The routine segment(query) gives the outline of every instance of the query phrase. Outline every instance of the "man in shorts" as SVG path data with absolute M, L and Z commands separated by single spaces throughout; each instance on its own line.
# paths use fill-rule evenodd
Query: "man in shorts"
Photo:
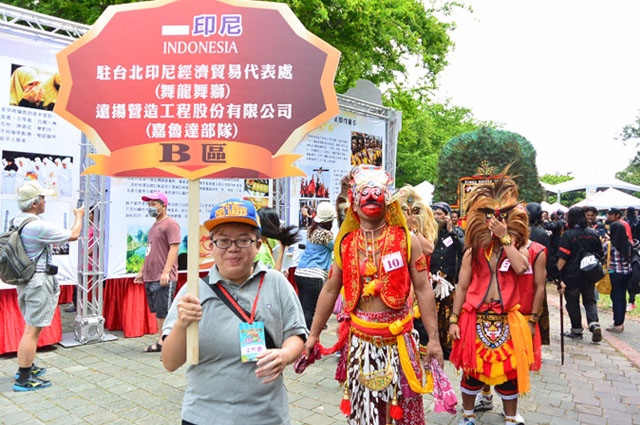
M 145 348 L 144 352 L 158 352 L 162 351 L 161 331 L 170 306 L 172 301 L 177 282 L 177 259 L 179 247 L 181 241 L 180 228 L 177 222 L 167 215 L 167 209 L 168 201 L 166 196 L 163 192 L 157 191 L 150 195 L 141 197 L 143 201 L 148 203 L 148 215 L 154 217 L 155 221 L 148 233 L 148 244 L 142 268 L 133 281 L 139 284 L 144 283 L 150 312 L 155 313 L 158 327 L 158 341 Z
M 25 322 L 24 332 L 19 345 L 17 353 L 19 368 L 15 376 L 14 391 L 29 391 L 47 387 L 51 385 L 50 381 L 38 377 L 46 373 L 46 368 L 36 366 L 33 362 L 36 353 L 38 340 L 42 329 L 50 325 L 56 311 L 60 289 L 56 279 L 57 267 L 52 264 L 51 244 L 63 244 L 78 239 L 82 229 L 82 218 L 84 214 L 84 206 L 74 210 L 75 220 L 70 230 L 59 227 L 38 217 L 45 212 L 45 196 L 51 196 L 54 191 L 49 189 L 45 190 L 35 181 L 27 181 L 20 186 L 17 192 L 18 205 L 22 213 L 13 219 L 12 225 L 17 227 L 26 220 L 31 220 L 21 231 L 21 237 L 27 254 L 32 261 L 36 262 L 36 272 L 26 285 L 17 285 L 17 289 L 19 307 Z

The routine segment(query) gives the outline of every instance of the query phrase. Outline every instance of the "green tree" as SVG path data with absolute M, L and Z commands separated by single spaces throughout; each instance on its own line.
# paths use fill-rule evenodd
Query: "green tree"
M 473 117 L 470 110 L 462 107 L 453 106 L 448 102 L 443 104 L 422 102 L 415 90 L 408 90 L 397 87 L 387 92 L 385 102 L 387 106 L 403 111 L 402 122 L 402 130 L 399 134 L 396 173 L 396 184 L 398 188 L 406 184 L 416 185 L 424 181 L 434 182 L 436 178 L 439 152 L 446 141 L 457 135 L 478 129 L 481 125 Z
M 631 184 L 640 185 L 640 151 L 636 155 L 625 169 L 621 171 L 616 173 L 615 177 L 626 182 Z
M 480 130 L 463 134 L 453 138 L 444 145 L 440 153 L 438 168 L 438 174 L 435 186 L 434 199 L 454 204 L 458 204 L 458 196 L 457 191 L 460 178 L 477 175 L 498 174 L 508 165 L 512 164 L 508 174 L 513 175 L 519 187 L 520 199 L 529 202 L 540 202 L 542 198 L 542 188 L 538 179 L 536 160 L 536 152 L 532 145 L 523 137 L 517 134 L 502 130 L 497 130 L 483 126 Z M 492 169 L 479 173 L 479 168 L 484 166 L 483 161 Z
M 578 190 L 577 191 L 567 192 L 561 194 L 561 199 L 560 203 L 565 206 L 569 207 L 581 201 L 586 198 L 586 190 Z M 551 174 L 546 174 L 540 177 L 540 181 L 545 183 L 554 185 L 566 182 L 575 179 L 568 174 L 559 174 L 557 173 L 553 175 Z M 557 195 L 550 195 L 548 201 L 548 202 L 553 203 L 557 202 Z
M 634 139 L 640 139 L 640 114 L 634 123 L 624 126 L 621 134 L 620 135 L 620 139 L 624 142 Z

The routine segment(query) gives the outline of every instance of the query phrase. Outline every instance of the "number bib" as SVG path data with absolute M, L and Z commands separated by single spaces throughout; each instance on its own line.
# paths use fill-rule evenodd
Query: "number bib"
M 393 252 L 393 253 L 386 255 L 382 257 L 382 262 L 384 269 L 387 273 L 400 268 L 404 266 L 404 262 L 402 256 L 400 252 Z

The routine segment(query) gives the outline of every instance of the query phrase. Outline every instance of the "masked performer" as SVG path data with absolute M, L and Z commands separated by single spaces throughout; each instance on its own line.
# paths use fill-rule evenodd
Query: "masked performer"
M 412 286 L 422 315 L 422 321 L 430 337 L 426 352 L 429 361 L 434 358 L 442 365 L 442 351 L 439 343 L 433 291 L 428 282 L 426 258 L 416 235 L 409 232 L 398 202 L 391 200 L 390 187 L 392 180 L 384 170 L 368 166 L 361 166 L 353 172 L 349 194 L 350 206 L 335 245 L 335 260 L 329 279 L 321 291 L 306 348 L 307 358 L 318 350 L 324 354 L 342 350 L 335 378 L 344 383 L 344 394 L 341 409 L 348 417 L 349 425 L 406 424 L 424 424 L 422 393 L 429 392 L 431 381 L 423 385 L 424 374 L 418 358 L 417 334 L 413 330 L 413 319 L 410 293 Z M 324 349 L 317 345 L 320 333 L 331 313 L 340 289 L 344 290 L 344 311 L 349 317 L 341 324 L 339 342 L 331 349 Z
M 450 319 L 449 333 L 454 342 L 450 360 L 458 368 L 464 370 L 461 385 L 464 414 L 458 425 L 475 424 L 474 406 L 475 398 L 485 384 L 495 386 L 496 391 L 503 400 L 505 415 L 505 424 L 516 424 L 518 394 L 529 392 L 529 368 L 533 361 L 533 353 L 531 333 L 526 320 L 519 311 L 518 276 L 529 270 L 529 259 L 526 244 L 528 237 L 528 221 L 527 214 L 517 201 L 518 193 L 515 183 L 505 176 L 506 169 L 494 183 L 482 184 L 474 188 L 467 201 L 468 217 L 466 231 L 465 252 L 460 273 L 457 294 Z
M 427 206 L 412 186 L 407 185 L 400 189 L 398 193 L 400 205 L 410 230 L 418 237 L 429 265 L 438 235 L 438 227 L 432 209 Z M 438 330 L 440 342 L 444 353 L 444 358 L 448 359 L 451 349 L 452 343 L 448 333 L 448 321 L 453 301 L 453 282 L 448 281 L 445 276 L 440 273 L 432 277 L 432 285 L 436 298 L 436 308 L 438 320 Z M 420 353 L 425 354 L 428 334 L 417 317 L 414 321 L 414 328 L 419 332 L 420 340 Z

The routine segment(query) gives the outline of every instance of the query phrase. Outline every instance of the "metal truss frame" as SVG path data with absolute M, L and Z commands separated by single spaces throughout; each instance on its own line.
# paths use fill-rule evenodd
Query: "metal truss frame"
M 91 28 L 89 26 L 35 12 L 5 4 L 0 4 L 0 29 L 30 38 L 44 38 L 57 40 L 63 44 L 69 44 L 83 35 Z
M 384 147 L 384 152 L 386 160 L 385 165 L 385 169 L 395 179 L 397 143 L 398 134 L 401 129 L 402 112 L 380 105 L 342 94 L 337 95 L 340 110 L 354 113 L 370 117 L 375 117 L 385 120 L 386 124 L 386 138 L 387 142 Z M 291 222 L 290 212 L 291 202 L 291 178 L 273 179 L 272 189 L 274 194 L 273 199 L 274 206 L 283 222 L 290 226 Z

